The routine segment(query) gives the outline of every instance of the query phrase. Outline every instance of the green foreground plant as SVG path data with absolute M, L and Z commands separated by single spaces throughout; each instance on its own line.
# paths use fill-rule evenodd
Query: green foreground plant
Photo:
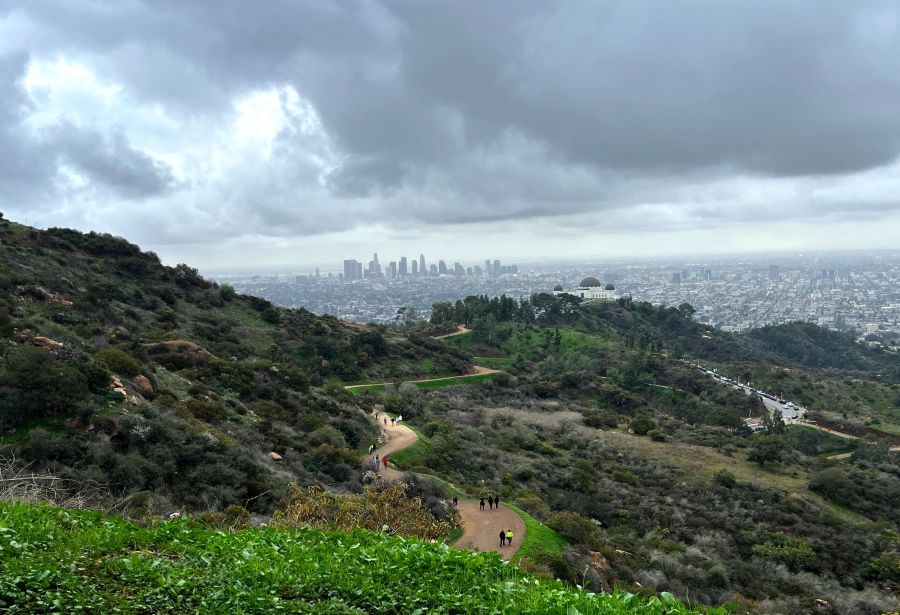
M 93 511 L 72 510 L 5 502 L 0 505 L 0 610 L 10 613 L 68 613 L 80 611 L 110 613 L 441 613 L 689 614 L 701 612 L 687 608 L 669 594 L 648 598 L 622 592 L 596 595 L 553 581 L 528 575 L 495 554 L 453 550 L 442 544 L 432 544 L 360 530 L 347 534 L 308 529 L 247 528 L 234 533 L 209 528 L 184 517 L 147 528 Z M 727 613 L 724 608 L 708 609 L 708 615 Z

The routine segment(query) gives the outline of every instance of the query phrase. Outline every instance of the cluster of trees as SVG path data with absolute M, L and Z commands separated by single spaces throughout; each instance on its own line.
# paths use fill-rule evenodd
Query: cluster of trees
M 582 300 L 569 294 L 558 295 L 541 293 L 520 301 L 504 295 L 491 298 L 485 295 L 472 295 L 454 303 L 446 302 L 437 302 L 432 305 L 432 313 L 430 321 L 431 325 L 456 324 L 472 325 L 485 318 L 492 318 L 494 322 L 508 322 L 558 324 L 572 321 Z

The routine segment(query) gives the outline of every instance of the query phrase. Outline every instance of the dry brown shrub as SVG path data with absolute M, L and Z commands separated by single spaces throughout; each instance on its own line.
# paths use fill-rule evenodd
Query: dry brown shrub
M 334 494 L 316 486 L 301 488 L 294 486 L 282 509 L 275 514 L 274 524 L 285 527 L 310 527 L 347 532 L 360 528 L 392 534 L 413 536 L 423 539 L 442 539 L 449 534 L 451 528 L 449 522 L 437 520 L 424 506 L 420 498 L 411 498 L 406 495 L 406 486 L 402 483 L 394 483 L 386 486 L 368 485 L 362 494 Z

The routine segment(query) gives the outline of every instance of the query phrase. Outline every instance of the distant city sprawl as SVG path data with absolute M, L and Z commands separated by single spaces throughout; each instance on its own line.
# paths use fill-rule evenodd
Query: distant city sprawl
M 470 295 L 528 297 L 532 294 L 576 287 L 584 276 L 595 276 L 604 284 L 614 285 L 619 296 L 630 296 L 635 300 L 674 306 L 687 302 L 693 306 L 696 320 L 727 330 L 739 331 L 762 326 L 800 320 L 839 330 L 852 330 L 862 335 L 900 332 L 900 252 L 847 252 L 798 255 L 761 255 L 724 257 L 694 261 L 590 262 L 563 262 L 505 266 L 495 259 L 475 265 L 428 263 L 423 256 L 408 261 L 405 257 L 382 266 L 376 257 L 365 266 L 356 260 L 345 260 L 342 269 L 324 273 L 264 273 L 253 275 L 219 275 L 218 280 L 232 284 L 240 292 L 258 295 L 288 307 L 303 307 L 315 313 L 329 313 L 351 321 L 385 323 L 396 321 L 398 308 L 413 308 L 419 318 L 428 319 L 433 302 L 458 300 Z

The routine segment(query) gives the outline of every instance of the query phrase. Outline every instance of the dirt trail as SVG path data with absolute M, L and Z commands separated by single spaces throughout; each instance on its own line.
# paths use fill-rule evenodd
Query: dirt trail
M 418 437 L 413 430 L 401 424 L 393 426 L 389 417 L 386 425 L 385 421 L 386 415 L 381 415 L 378 419 L 380 429 L 388 435 L 388 440 L 379 448 L 365 459 L 370 460 L 377 454 L 381 461 L 387 456 L 390 463 L 390 454 L 408 447 L 418 441 Z M 379 467 L 379 476 L 385 480 L 390 481 L 400 480 L 404 473 L 391 467 L 386 467 L 380 462 Z
M 824 458 L 831 460 L 836 460 L 849 459 L 852 455 L 851 451 L 846 453 L 841 453 L 829 455 Z M 892 452 L 900 452 L 900 446 L 894 446 L 889 449 L 891 453 Z
M 475 500 L 461 500 L 457 506 L 462 520 L 464 533 L 453 546 L 459 549 L 477 549 L 481 551 L 493 551 L 501 554 L 503 558 L 508 560 L 517 552 L 525 537 L 526 529 L 524 522 L 520 516 L 503 505 L 498 509 L 490 510 L 486 505 L 485 510 L 481 512 L 479 502 Z M 514 536 L 512 546 L 499 547 L 499 530 L 513 530 Z
M 480 374 L 492 374 L 500 372 L 498 370 L 481 366 L 474 366 L 472 373 L 456 376 L 452 376 L 435 378 L 412 380 L 405 381 L 403 382 L 420 383 L 455 380 L 464 378 L 468 376 Z M 385 386 L 395 384 L 392 382 L 385 382 L 383 383 L 368 383 L 344 386 L 344 388 L 350 390 L 358 388 L 369 387 L 377 385 Z
M 456 331 L 448 334 L 439 335 L 434 337 L 434 339 L 443 339 L 451 337 L 465 334 L 471 332 L 471 329 L 464 327 L 466 326 L 459 324 Z
M 479 502 L 475 500 L 461 500 L 457 506 L 462 522 L 464 533 L 453 546 L 459 549 L 475 549 L 500 553 L 504 559 L 510 559 L 520 547 L 525 537 L 526 529 L 524 522 L 518 514 L 502 505 L 499 509 L 481 511 Z M 390 438 L 384 444 L 365 459 L 370 460 L 377 454 L 381 460 L 387 455 L 389 462 L 391 454 L 406 448 L 418 441 L 418 437 L 414 431 L 402 424 L 392 426 L 390 418 L 384 423 L 385 415 L 378 416 L 379 428 Z M 391 467 L 385 468 L 383 464 L 379 464 L 379 476 L 385 481 L 395 481 L 401 479 L 405 473 Z M 499 547 L 499 533 L 500 529 L 513 531 L 514 537 L 512 546 Z

